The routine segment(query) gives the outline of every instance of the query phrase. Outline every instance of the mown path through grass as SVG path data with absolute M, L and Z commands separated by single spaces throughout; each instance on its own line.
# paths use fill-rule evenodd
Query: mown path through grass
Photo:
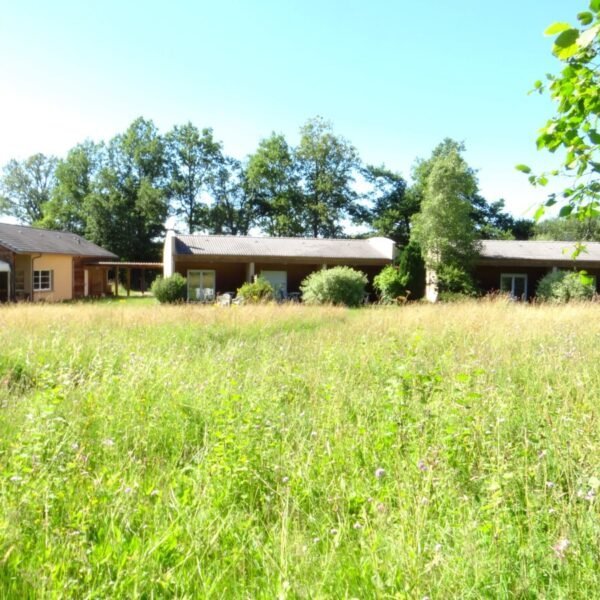
M 456 306 L 420 306 L 352 311 L 294 306 L 217 308 L 110 305 L 0 307 L 0 571 L 0 597 L 154 598 L 240 597 L 481 598 L 592 597 L 600 585 L 600 526 L 597 495 L 600 487 L 600 329 L 597 306 L 541 307 L 477 303 Z

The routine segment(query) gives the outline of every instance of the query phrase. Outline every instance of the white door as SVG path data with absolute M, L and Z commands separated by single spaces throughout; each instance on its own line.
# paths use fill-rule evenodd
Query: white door
M 287 298 L 287 271 L 261 271 L 261 276 L 265 279 L 270 282 L 274 290 L 274 294 L 276 299 L 282 299 Z

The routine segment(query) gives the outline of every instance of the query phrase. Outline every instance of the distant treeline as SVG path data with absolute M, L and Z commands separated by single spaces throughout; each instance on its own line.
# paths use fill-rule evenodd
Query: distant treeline
M 420 211 L 430 160 L 451 147 L 462 153 L 463 145 L 447 139 L 435 149 L 430 159 L 416 159 L 410 186 L 403 176 L 384 167 L 362 164 L 357 151 L 346 139 L 334 133 L 330 124 L 319 117 L 310 120 L 301 128 L 299 145 L 292 147 L 280 133 L 261 140 L 255 152 L 242 161 L 226 155 L 210 128 L 201 129 L 188 122 L 161 135 L 153 121 L 138 117 L 125 132 L 106 142 L 85 141 L 71 149 L 64 158 L 36 154 L 23 161 L 11 160 L 4 168 L 0 183 L 0 213 L 16 217 L 20 222 L 79 233 L 126 259 L 156 259 L 167 218 L 174 216 L 184 231 L 239 235 L 257 231 L 274 236 L 343 237 L 349 225 L 360 226 L 365 233 L 392 237 L 400 246 L 409 243 L 412 217 Z M 505 211 L 503 199 L 490 203 L 475 189 L 468 199 L 472 206 L 472 219 L 481 238 L 529 238 L 533 232 L 532 221 L 515 219 Z

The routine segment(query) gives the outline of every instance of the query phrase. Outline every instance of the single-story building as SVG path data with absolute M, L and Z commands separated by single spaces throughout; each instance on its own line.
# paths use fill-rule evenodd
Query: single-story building
M 576 242 L 545 241 L 485 240 L 481 242 L 479 256 L 475 263 L 474 277 L 483 292 L 500 291 L 510 293 L 513 297 L 526 300 L 534 296 L 539 281 L 548 273 L 559 269 L 583 271 L 596 278 L 597 292 L 600 281 L 600 242 L 584 242 L 585 249 L 576 257 L 572 258 L 576 248 Z
M 235 293 L 243 283 L 252 281 L 256 274 L 265 277 L 283 297 L 298 293 L 301 282 L 311 273 L 320 269 L 341 265 L 349 266 L 365 273 L 370 281 L 384 266 L 391 263 L 396 255 L 396 247 L 393 240 L 381 237 L 362 239 L 328 239 L 238 236 L 222 235 L 179 235 L 169 231 L 165 240 L 163 262 L 163 272 L 165 277 L 178 273 L 187 278 L 189 300 L 209 300 L 223 293 Z
M 107 276 L 107 269 L 96 265 L 101 261 L 114 261 L 118 258 L 112 253 L 86 240 L 78 235 L 66 232 L 54 231 L 19 225 L 0 223 L 0 303 L 12 300 L 55 301 L 68 300 L 90 296 L 101 296 L 109 292 Z

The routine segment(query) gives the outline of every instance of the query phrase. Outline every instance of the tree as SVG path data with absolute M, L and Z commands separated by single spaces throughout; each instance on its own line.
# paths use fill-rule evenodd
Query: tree
M 407 188 L 407 183 L 401 175 L 381 166 L 367 165 L 363 171 L 364 178 L 372 186 L 372 191 L 368 194 L 372 204 L 363 217 L 369 224 L 372 229 L 376 234 L 391 238 L 400 246 L 404 246 L 409 243 L 411 220 L 412 216 L 418 212 L 420 205 L 420 197 Z
M 334 135 L 330 124 L 321 118 L 316 118 L 308 121 L 301 129 L 301 141 L 295 153 L 303 194 L 303 210 L 306 226 L 306 233 L 315 237 L 338 237 L 342 232 L 341 221 L 351 214 L 357 196 L 351 185 L 354 180 L 354 174 L 359 164 L 357 152 L 351 144 L 344 139 Z
M 165 136 L 169 182 L 167 188 L 174 214 L 184 220 L 189 233 L 193 233 L 201 224 L 206 222 L 208 206 L 201 199 L 202 193 L 208 191 L 223 161 L 221 144 L 214 140 L 212 129 L 206 128 L 201 131 L 190 122 L 182 126 L 176 126 Z
M 88 215 L 86 204 L 94 190 L 94 184 L 102 164 L 103 158 L 102 153 L 103 149 L 102 145 L 87 141 L 70 150 L 65 159 L 58 161 L 55 172 L 56 183 L 49 200 L 43 207 L 43 218 L 40 224 L 49 229 L 65 230 L 82 235 L 86 234 Z
M 293 153 L 283 135 L 273 133 L 270 137 L 262 140 L 259 144 L 257 151 L 249 157 L 246 172 L 247 187 L 254 199 L 256 206 L 257 223 L 268 235 L 277 236 L 295 236 L 302 235 L 305 230 L 303 211 L 302 197 L 299 186 L 299 175 Z
M 244 170 L 240 162 L 227 156 L 223 161 L 215 176 L 211 186 L 213 199 L 213 205 L 209 208 L 204 228 L 213 234 L 247 235 L 254 221 L 255 212 L 252 194 L 248 192 L 248 187 Z
M 124 134 L 113 137 L 108 146 L 106 163 L 99 172 L 94 192 L 88 201 L 88 235 L 95 242 L 109 249 L 125 260 L 156 259 L 159 254 L 159 238 L 164 234 L 164 223 L 168 210 L 165 189 L 165 160 L 164 143 L 153 122 L 138 117 Z
M 446 154 L 434 158 L 427 179 L 421 210 L 413 219 L 413 229 L 411 239 L 420 245 L 426 267 L 439 275 L 440 290 L 451 291 L 461 291 L 453 282 L 459 282 L 458 287 L 464 288 L 463 279 L 458 275 L 468 273 L 477 251 L 477 236 L 471 216 L 472 206 L 469 200 L 477 191 L 477 184 L 474 174 L 456 149 L 452 149 Z M 444 271 L 450 274 L 453 281 L 445 281 L 443 277 Z
M 544 33 L 554 36 L 553 54 L 565 65 L 559 75 L 547 75 L 547 86 L 541 81 L 535 81 L 534 88 L 541 93 L 547 92 L 557 104 L 556 115 L 547 122 L 537 139 L 537 147 L 552 152 L 565 151 L 560 168 L 536 176 L 527 165 L 517 165 L 518 169 L 529 175 L 529 180 L 533 185 L 546 186 L 549 176 L 566 176 L 573 181 L 562 192 L 562 199 L 558 199 L 556 194 L 550 194 L 546 203 L 537 210 L 536 220 L 543 215 L 546 207 L 552 206 L 560 201 L 564 203 L 558 214 L 562 217 L 573 215 L 582 219 L 600 215 L 599 207 L 600 197 L 600 132 L 598 122 L 600 115 L 600 0 L 591 0 L 588 11 L 580 12 L 577 16 L 581 27 L 574 27 L 567 23 L 553 23 Z
M 48 202 L 55 184 L 55 169 L 58 160 L 54 157 L 38 153 L 21 162 L 13 159 L 4 167 L 3 174 L 0 184 L 0 206 L 4 206 L 6 212 L 26 224 L 37 224 L 43 217 L 44 205 Z
M 535 223 L 533 234 L 534 239 L 539 240 L 578 241 L 600 241 L 600 217 L 591 217 L 584 220 L 559 218 L 545 220 Z

